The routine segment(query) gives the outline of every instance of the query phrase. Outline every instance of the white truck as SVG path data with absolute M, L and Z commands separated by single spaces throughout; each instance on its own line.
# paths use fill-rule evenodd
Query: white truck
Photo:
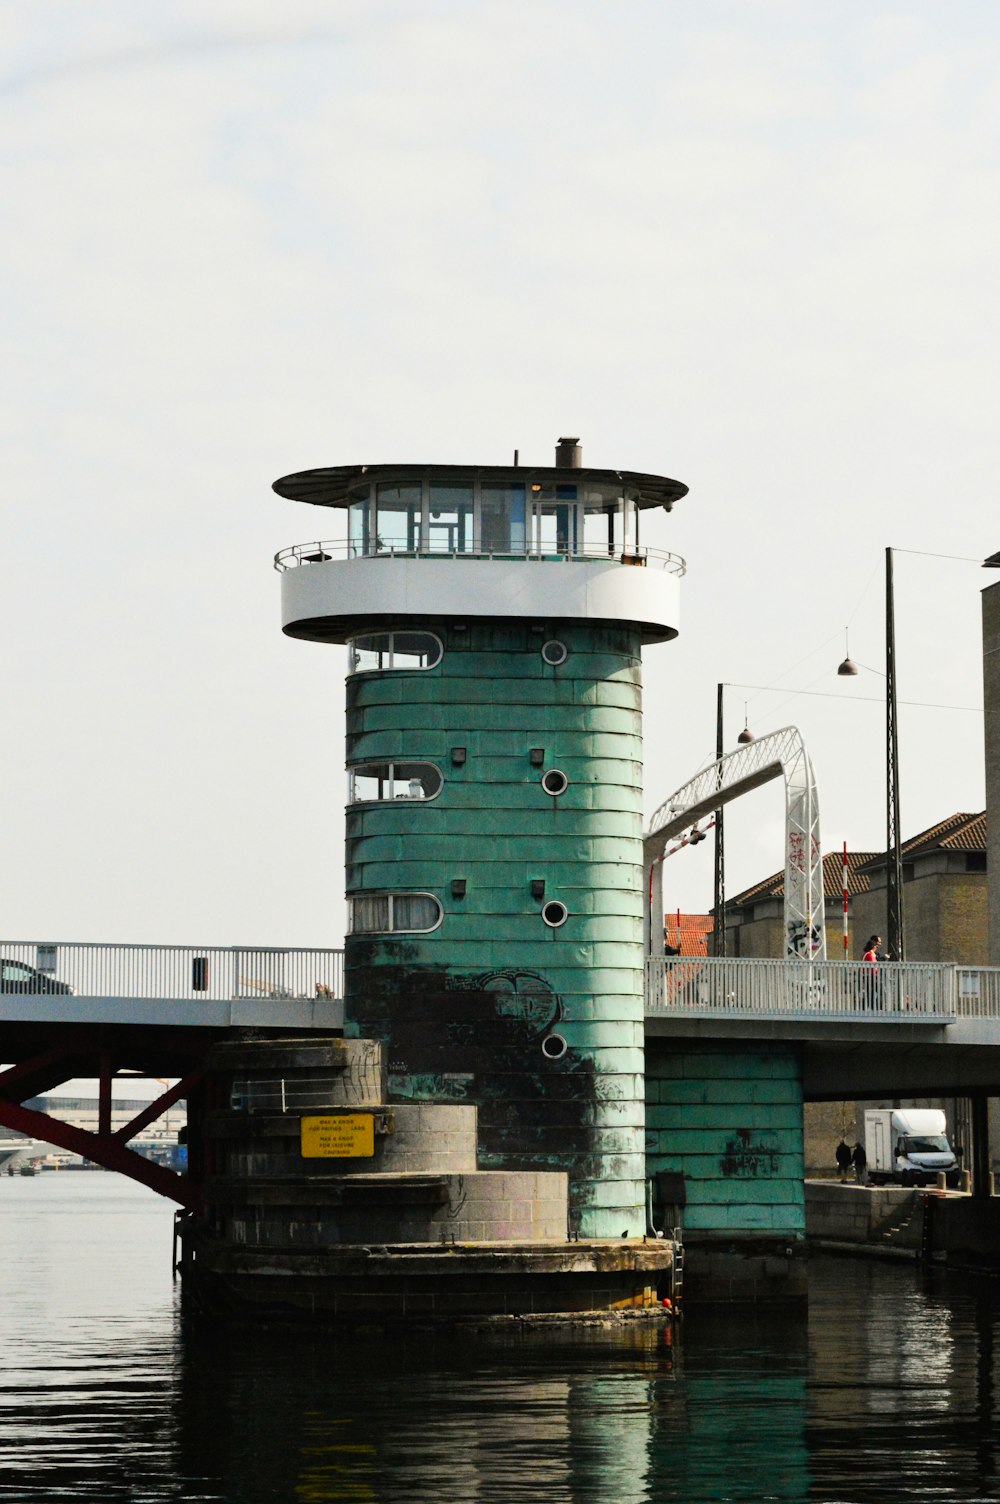
M 896 1108 L 892 1109 L 870 1109 L 865 1111 L 865 1147 L 869 1180 L 875 1184 L 897 1181 L 904 1185 L 934 1184 L 939 1173 L 944 1171 L 949 1187 L 959 1183 L 959 1166 L 947 1138 L 944 1112 L 936 1109 Z

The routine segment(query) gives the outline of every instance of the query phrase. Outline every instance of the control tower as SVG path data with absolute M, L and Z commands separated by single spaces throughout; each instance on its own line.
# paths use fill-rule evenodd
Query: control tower
M 390 1102 L 476 1105 L 480 1169 L 568 1172 L 571 1235 L 602 1239 L 645 1234 L 641 649 L 676 636 L 682 560 L 641 542 L 643 514 L 654 506 L 669 510 L 688 488 L 663 476 L 583 467 L 577 439 L 559 439 L 553 467 L 403 464 L 336 466 L 287 475 L 273 484 L 278 495 L 339 513 L 333 526 L 313 524 L 314 533 L 340 535 L 279 552 L 284 633 L 347 648 L 346 974 L 345 1031 L 387 1046 Z

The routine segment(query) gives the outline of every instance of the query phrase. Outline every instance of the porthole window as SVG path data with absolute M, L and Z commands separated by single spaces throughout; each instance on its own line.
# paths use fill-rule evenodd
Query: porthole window
M 562 1058 L 567 1052 L 568 1047 L 566 1039 L 558 1033 L 553 1033 L 548 1035 L 542 1040 L 541 1049 L 546 1058 L 550 1060 L 557 1060 Z
M 549 769 L 543 776 L 541 780 L 542 786 L 545 792 L 553 796 L 558 796 L 563 794 L 569 786 L 569 781 L 565 773 L 558 769 Z
M 545 642 L 541 648 L 541 656 L 547 664 L 554 666 L 564 663 L 568 656 L 568 649 L 565 643 L 559 640 L 554 639 Z
M 410 933 L 428 932 L 437 928 L 441 922 L 443 913 L 441 904 L 433 894 L 420 892 L 407 893 L 375 893 L 352 896 L 348 901 L 349 932 L 353 934 Z
M 568 910 L 565 904 L 557 900 L 546 902 L 541 911 L 541 916 L 545 924 L 553 928 L 559 927 L 565 923 L 568 917 Z
M 418 670 L 433 668 L 440 662 L 443 651 L 441 640 L 432 633 L 413 631 L 399 631 L 358 636 L 349 641 L 349 673 L 356 673 L 391 669 Z
M 368 763 L 348 768 L 348 799 L 350 803 L 404 800 L 409 801 L 426 801 L 434 798 L 440 793 L 443 783 L 442 774 L 435 764 L 424 762 L 396 762 L 392 763 Z

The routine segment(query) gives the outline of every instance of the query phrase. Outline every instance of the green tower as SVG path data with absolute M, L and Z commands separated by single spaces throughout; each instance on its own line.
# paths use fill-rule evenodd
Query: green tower
M 641 648 L 676 636 L 679 559 L 640 544 L 640 514 L 651 506 L 670 507 L 688 488 L 662 476 L 583 468 L 576 439 L 559 440 L 555 467 L 423 465 L 344 466 L 301 472 L 275 482 L 279 495 L 346 513 L 340 540 L 295 546 L 278 554 L 286 634 L 348 647 L 345 1030 L 388 1045 L 390 1101 L 474 1104 L 478 1108 L 479 1168 L 569 1172 L 570 1232 L 597 1239 L 645 1232 Z

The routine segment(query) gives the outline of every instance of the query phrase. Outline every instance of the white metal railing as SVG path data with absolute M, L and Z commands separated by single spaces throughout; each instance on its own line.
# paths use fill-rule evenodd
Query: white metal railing
M 37 995 L 70 994 L 91 997 L 197 1000 L 341 998 L 343 994 L 343 950 L 266 947 L 215 947 L 77 943 L 0 942 L 0 995 Z
M 955 1010 L 959 1017 L 1000 1018 L 1000 968 L 976 968 L 956 967 L 955 972 Z
M 948 1022 L 960 1016 L 1000 1017 L 1000 969 L 961 968 L 945 963 L 879 963 L 878 967 L 853 962 L 731 958 L 652 957 L 646 962 L 645 1009 L 647 1016 L 768 1017 L 798 1019 L 892 1019 Z
M 686 571 L 686 561 L 676 554 L 643 546 L 609 551 L 607 545 L 585 543 L 574 548 L 554 548 L 526 543 L 523 547 L 499 550 L 453 549 L 431 543 L 409 548 L 399 544 L 381 544 L 364 549 L 360 544 L 341 540 L 324 540 L 290 546 L 275 554 L 274 566 L 280 573 L 302 565 L 326 562 L 335 558 L 432 558 L 517 560 L 613 562 L 658 568 L 682 576 Z

